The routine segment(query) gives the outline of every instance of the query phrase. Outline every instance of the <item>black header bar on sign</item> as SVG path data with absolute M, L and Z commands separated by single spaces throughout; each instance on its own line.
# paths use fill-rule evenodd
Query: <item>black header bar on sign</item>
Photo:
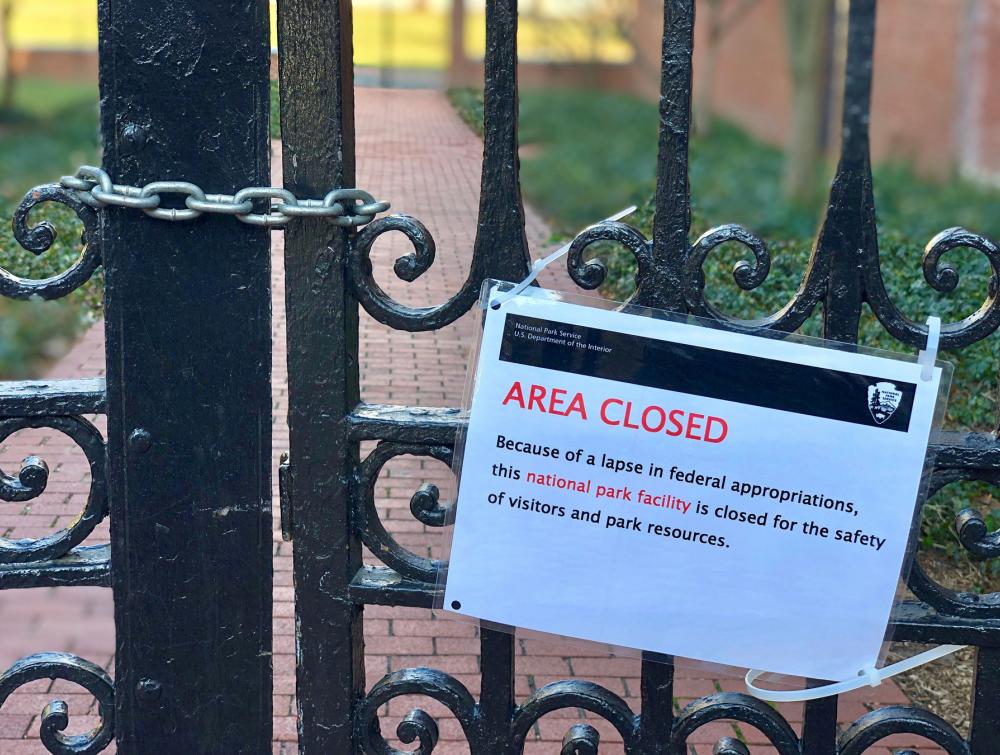
M 904 432 L 908 431 L 916 387 L 913 383 L 794 363 L 537 318 L 507 314 L 500 354 L 502 361 L 801 414 Z

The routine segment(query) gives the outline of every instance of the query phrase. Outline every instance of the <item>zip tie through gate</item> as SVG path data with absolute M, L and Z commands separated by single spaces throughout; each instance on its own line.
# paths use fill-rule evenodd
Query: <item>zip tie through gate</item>
M 845 693 L 867 686 L 876 687 L 889 678 L 952 654 L 966 647 L 965 645 L 942 645 L 880 669 L 870 668 L 860 671 L 857 678 L 806 689 L 788 690 L 771 690 L 755 686 L 754 682 L 766 672 L 757 670 L 749 670 L 745 677 L 745 683 L 748 693 L 757 698 L 769 702 L 795 702 L 808 701 Z
M 512 289 L 496 294 L 489 305 L 494 309 L 498 309 L 504 303 L 517 296 L 533 283 L 542 270 L 565 255 L 571 248 L 573 241 L 570 241 L 550 254 L 533 262 L 531 269 L 527 276 Z M 633 205 L 599 222 L 601 223 L 617 221 L 635 212 L 637 206 Z

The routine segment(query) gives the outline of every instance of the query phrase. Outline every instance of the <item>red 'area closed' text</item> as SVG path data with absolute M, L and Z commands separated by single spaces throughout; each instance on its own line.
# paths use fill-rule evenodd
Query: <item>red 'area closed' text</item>
M 631 401 L 608 396 L 601 401 L 596 418 L 605 425 L 713 443 L 721 443 L 728 435 L 728 424 L 724 418 L 650 404 L 640 408 Z M 590 418 L 587 401 L 582 391 L 571 394 L 565 389 L 532 384 L 525 388 L 520 381 L 514 381 L 502 402 L 502 406 L 515 406 L 523 410 L 565 417 L 575 416 L 587 422 Z

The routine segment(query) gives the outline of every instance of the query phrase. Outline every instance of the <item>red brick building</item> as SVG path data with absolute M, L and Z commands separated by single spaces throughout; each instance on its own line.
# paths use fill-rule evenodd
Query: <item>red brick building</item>
M 925 173 L 942 176 L 958 171 L 967 176 L 1000 183 L 1000 0 L 879 0 L 873 88 L 872 145 L 875 159 L 897 158 L 909 160 Z M 791 93 L 781 0 L 757 0 L 735 23 L 719 45 L 712 99 L 716 113 L 739 123 L 764 140 L 778 144 L 785 142 L 791 120 L 790 99 Z M 644 94 L 655 96 L 661 28 L 662 0 L 640 0 L 635 30 L 636 54 L 634 81 Z M 707 29 L 704 11 L 696 28 L 695 86 L 704 70 Z M 722 7 L 733 6 L 742 0 L 724 0 Z

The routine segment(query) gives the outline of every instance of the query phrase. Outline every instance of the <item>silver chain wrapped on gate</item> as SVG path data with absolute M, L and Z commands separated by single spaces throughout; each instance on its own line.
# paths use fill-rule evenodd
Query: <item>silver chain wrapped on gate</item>
M 229 215 L 244 223 L 267 227 L 282 227 L 296 217 L 324 218 L 339 227 L 359 227 L 371 222 L 377 214 L 389 209 L 390 203 L 377 201 L 367 192 L 354 188 L 334 189 L 321 199 L 299 199 L 285 189 L 273 187 L 247 187 L 233 195 L 207 194 L 197 185 L 182 181 L 155 181 L 140 187 L 114 184 L 109 174 L 101 168 L 83 165 L 74 176 L 60 178 L 60 186 L 75 193 L 81 201 L 96 209 L 107 205 L 141 210 L 150 217 L 170 221 L 188 221 L 205 214 Z M 185 208 L 172 209 L 160 207 L 164 194 L 172 194 L 184 197 Z M 254 201 L 267 199 L 270 203 L 267 213 L 255 212 Z

